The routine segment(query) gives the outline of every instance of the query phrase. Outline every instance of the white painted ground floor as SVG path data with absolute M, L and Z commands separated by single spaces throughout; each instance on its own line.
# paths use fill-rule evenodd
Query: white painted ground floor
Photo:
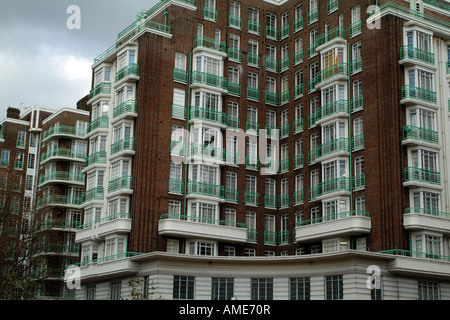
M 131 256 L 87 264 L 78 269 L 80 278 L 71 283 L 76 284 L 75 295 L 76 300 L 130 300 L 134 297 L 155 300 L 211 300 L 222 299 L 245 300 L 289 300 L 294 299 L 327 300 L 333 299 L 348 300 L 426 300 L 431 299 L 450 300 L 450 262 L 441 260 L 348 250 L 339 252 L 312 255 L 265 257 L 209 257 L 175 254 L 159 252 Z

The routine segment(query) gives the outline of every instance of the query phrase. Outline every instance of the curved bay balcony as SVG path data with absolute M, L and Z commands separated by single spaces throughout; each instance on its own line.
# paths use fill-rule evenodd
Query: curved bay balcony
M 401 103 L 406 105 L 423 104 L 429 105 L 436 108 L 437 100 L 437 96 L 436 92 L 431 90 L 418 87 L 409 85 L 406 85 L 401 88 Z
M 159 225 L 158 226 L 159 234 L 165 236 L 189 238 L 199 238 L 219 241 L 229 243 L 244 243 L 248 241 L 249 237 L 249 233 L 246 224 L 229 221 L 222 221 L 213 219 L 173 214 L 165 214 L 160 217 Z
M 194 87 L 199 87 L 206 86 L 211 87 L 224 93 L 228 92 L 228 81 L 225 77 L 217 75 L 207 73 L 205 72 L 195 71 L 193 72 L 192 73 L 192 79 L 191 86 Z
M 309 200 L 311 201 L 316 200 L 320 200 L 326 197 L 335 196 L 342 196 L 342 195 L 346 196 L 350 195 L 350 179 L 345 177 L 329 180 L 321 183 L 314 187 L 309 188 Z
M 109 117 L 107 116 L 103 116 L 94 120 L 88 124 L 86 132 L 86 137 L 84 138 L 87 138 L 93 134 L 98 131 L 102 131 L 107 132 L 109 127 Z
M 192 198 L 205 197 L 216 201 L 225 202 L 225 188 L 220 185 L 202 182 L 194 181 L 188 181 L 187 192 L 187 197 Z
M 341 62 L 336 64 L 335 64 L 324 69 L 320 71 L 314 79 L 314 84 L 316 89 L 324 86 L 334 81 L 348 81 L 348 67 L 347 63 Z
M 226 157 L 226 153 L 225 149 L 208 145 L 204 145 L 192 143 L 191 142 L 189 156 L 191 161 L 204 161 L 209 163 L 222 164 L 225 162 Z
M 350 211 L 321 217 L 314 219 L 299 222 L 295 230 L 295 240 L 299 242 L 309 242 L 318 241 L 329 238 L 338 237 L 347 237 L 360 234 L 366 234 L 371 232 L 371 219 L 369 213 L 365 211 Z
M 135 118 L 137 117 L 137 101 L 135 100 L 130 99 L 116 106 L 113 111 L 113 121 L 118 121 L 122 119 Z
M 205 108 L 194 106 L 190 108 L 190 120 L 192 121 L 196 121 L 200 120 L 201 121 L 211 122 L 212 125 L 218 126 L 222 128 L 226 128 L 227 126 L 228 121 L 226 113 L 218 110 L 216 110 Z
M 435 210 L 420 208 L 407 208 L 405 211 L 403 216 L 404 226 L 406 230 L 428 230 L 433 232 L 437 232 L 446 234 L 450 234 L 450 213 L 437 211 Z
M 333 157 L 342 156 L 349 156 L 349 138 L 338 138 L 340 139 L 335 139 L 320 145 L 315 149 L 310 151 L 308 155 L 308 159 L 309 163 L 320 162 Z
M 440 172 L 414 167 L 409 167 L 404 169 L 404 181 L 403 185 L 409 187 L 418 187 L 425 186 L 441 188 L 441 176 Z
M 135 63 L 133 63 L 126 66 L 124 67 L 116 73 L 115 78 L 116 86 L 125 81 L 130 81 L 135 82 L 140 79 L 139 78 L 139 64 Z
M 57 161 L 69 161 L 84 162 L 86 157 L 86 152 L 69 149 L 61 148 L 57 148 L 50 150 L 42 154 L 41 159 L 41 164 L 43 165 L 48 162 Z
M 439 145 L 439 136 L 437 131 L 427 129 L 410 125 L 403 127 L 403 139 L 402 143 L 409 145 L 417 145 L 430 144 L 436 147 Z
M 126 138 L 112 144 L 111 147 L 111 157 L 116 157 L 125 155 L 130 156 L 134 155 L 135 153 L 135 139 L 131 137 Z
M 84 199 L 83 197 L 79 197 L 62 195 L 49 195 L 44 197 L 38 198 L 37 203 L 37 209 L 41 208 L 45 206 L 58 206 L 76 208 L 83 204 Z
M 84 137 L 86 133 L 86 129 L 84 129 L 72 126 L 58 125 L 56 125 L 44 131 L 43 136 L 43 142 L 47 141 L 48 139 L 65 138 L 69 138 L 73 139 L 82 138 Z
M 84 186 L 84 174 L 69 172 L 52 172 L 44 175 L 40 176 L 39 183 L 39 187 L 41 187 L 48 184 L 72 184 Z
M 400 64 L 407 66 L 422 65 L 428 67 L 435 66 L 435 57 L 434 53 L 424 50 L 411 46 L 406 45 L 400 48 Z
M 131 223 L 132 221 L 129 213 L 120 213 L 113 215 L 94 221 L 82 225 L 77 228 L 76 237 L 76 242 L 80 243 L 91 240 L 101 240 L 110 235 L 116 234 L 120 234 L 129 233 L 131 230 Z
M 103 97 L 108 98 L 111 96 L 111 82 L 102 82 L 94 87 L 89 93 L 89 100 L 91 100 L 95 98 Z
M 131 194 L 133 191 L 133 177 L 131 176 L 125 176 L 109 181 L 108 186 L 108 196 L 111 196 L 119 194 Z
M 338 100 L 325 105 L 317 109 L 316 113 L 315 114 L 315 124 L 319 125 L 320 124 L 331 119 L 341 117 L 348 117 L 349 108 L 348 107 L 348 101 L 346 100 Z

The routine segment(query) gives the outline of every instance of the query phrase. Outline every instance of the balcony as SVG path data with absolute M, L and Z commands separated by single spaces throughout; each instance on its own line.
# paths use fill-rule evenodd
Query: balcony
M 174 118 L 184 120 L 186 119 L 186 107 L 181 105 L 172 104 L 172 118 Z
M 295 230 L 295 240 L 299 242 L 311 242 L 323 240 L 328 238 L 341 237 L 347 237 L 357 235 L 370 233 L 371 229 L 371 219 L 368 213 L 364 211 L 350 211 L 331 215 L 309 220 L 299 222 Z
M 204 48 L 209 49 L 214 51 L 212 52 L 218 53 L 225 56 L 226 54 L 226 43 L 224 42 L 209 38 L 203 36 L 199 36 L 195 38 L 195 43 L 194 43 L 196 50 L 198 50 Z
M 293 194 L 293 204 L 296 205 L 303 204 L 304 202 L 304 191 L 302 190 L 300 191 L 295 191 Z
M 242 18 L 238 16 L 233 15 L 229 15 L 229 26 L 234 28 L 241 29 L 242 29 Z
M 131 137 L 127 137 L 127 138 L 121 140 L 111 145 L 111 157 L 122 156 L 124 155 L 131 156 L 135 154 L 135 139 Z
M 24 165 L 25 165 L 24 161 L 15 161 L 14 164 L 14 169 L 17 170 L 22 170 L 24 169 Z
M 236 83 L 228 82 L 228 94 L 231 95 L 240 96 L 241 94 L 241 85 L 238 83 Z
M 257 88 L 251 87 L 247 87 L 247 99 L 252 100 L 259 101 L 260 97 L 260 90 Z
M 293 30 L 294 28 L 294 33 L 302 29 L 303 27 L 303 17 L 301 17 L 294 20 L 294 25 Z
M 293 167 L 294 165 L 294 170 L 297 169 L 302 168 L 304 164 L 304 155 L 302 154 L 298 154 L 300 155 L 295 155 L 293 161 L 294 159 Z
M 355 59 L 350 62 L 350 73 L 353 74 L 362 71 L 363 67 L 363 62 L 362 57 L 358 57 L 360 58 Z
M 103 116 L 96 119 L 89 123 L 87 127 L 86 134 L 89 136 L 95 131 L 97 130 L 106 132 L 109 126 L 109 117 L 107 116 Z
M 198 196 L 196 195 L 211 197 L 215 198 L 217 200 L 224 200 L 225 198 L 225 189 L 223 186 L 219 185 L 202 182 L 194 181 L 189 181 L 188 184 L 188 189 L 187 193 L 189 197 Z
M 315 116 L 315 123 L 318 124 L 322 123 L 329 120 L 333 118 L 346 117 L 348 117 L 348 101 L 346 100 L 338 100 L 325 105 L 317 109 Z
M 296 134 L 302 132 L 304 127 L 303 126 L 303 118 L 295 120 L 294 119 L 293 128 L 293 133 Z
M 100 95 L 109 97 L 111 94 L 111 83 L 109 82 L 103 82 L 99 84 L 92 89 L 89 94 L 89 100 L 90 100 Z
M 106 151 L 100 151 L 88 156 L 85 162 L 85 169 L 96 164 L 105 164 L 106 166 L 106 161 L 107 155 Z
M 435 57 L 434 53 L 410 46 L 407 45 L 400 48 L 400 64 L 407 66 L 422 65 L 426 67 L 435 66 Z
M 217 11 L 216 9 L 205 6 L 204 9 L 204 19 L 210 20 L 216 22 L 217 20 Z
M 41 208 L 45 206 L 54 206 L 73 207 L 77 207 L 83 204 L 83 197 L 78 197 L 62 195 L 48 195 L 48 196 L 40 198 L 38 198 L 37 203 L 37 208 Z
M 184 183 L 182 180 L 174 179 L 169 179 L 168 190 L 169 193 L 182 194 L 184 193 Z
M 176 81 L 186 84 L 188 81 L 188 71 L 182 69 L 174 68 L 174 72 L 173 77 L 175 82 Z
M 260 35 L 261 26 L 259 22 L 257 22 L 249 20 L 248 23 L 248 29 L 249 33 L 253 33 L 259 35 Z
M 259 160 L 257 156 L 249 156 L 247 155 L 245 159 L 246 159 L 245 164 L 247 169 L 254 170 L 258 170 L 259 168 Z
M 247 225 L 241 223 L 196 217 L 173 214 L 165 214 L 160 217 L 158 228 L 159 234 L 163 236 L 190 238 L 199 238 L 231 243 L 244 243 L 248 241 L 249 237 Z
M 254 206 L 258 206 L 259 204 L 259 194 L 255 192 L 251 192 L 247 191 L 245 193 L 245 204 L 247 205 Z
M 82 225 L 77 228 L 76 237 L 76 242 L 80 243 L 94 239 L 99 240 L 104 239 L 110 235 L 119 234 L 129 233 L 131 230 L 131 225 L 132 221 L 129 213 L 119 213 L 114 215 L 108 216 L 98 220 L 90 222 L 86 224 Z
M 363 96 L 361 95 L 356 97 L 355 97 L 350 100 L 350 110 L 351 112 L 355 112 L 363 109 L 364 103 Z
M 225 201 L 230 202 L 237 203 L 239 200 L 239 190 L 231 188 L 225 188 Z
M 265 194 L 264 197 L 264 207 L 267 208 L 273 209 L 277 209 L 278 205 L 278 197 L 275 195 Z
M 250 66 L 259 68 L 260 66 L 260 56 L 258 54 L 248 53 L 247 56 L 247 64 Z
M 350 179 L 345 177 L 330 180 L 323 182 L 318 185 L 314 187 L 309 188 L 309 201 L 316 200 L 320 200 L 326 197 L 333 196 L 345 195 L 345 196 L 350 194 Z
M 360 190 L 365 188 L 365 174 L 361 174 L 352 177 L 352 185 L 354 190 Z
M 404 226 L 406 230 L 425 230 L 447 234 L 450 234 L 450 214 L 446 212 L 442 212 L 434 210 L 421 208 L 407 208 L 405 211 L 403 216 Z
M 266 91 L 265 94 L 265 102 L 272 105 L 278 105 L 279 103 L 279 96 L 278 94 L 274 92 Z
M 116 106 L 113 111 L 113 117 L 114 121 L 117 121 L 126 118 L 136 118 L 137 116 L 137 102 L 136 100 L 132 100 L 130 99 Z
M 22 148 L 23 150 L 26 146 L 26 140 L 24 139 L 17 139 L 16 142 L 16 147 L 18 148 Z
M 232 48 L 229 48 L 228 51 L 228 56 L 229 60 L 232 60 L 236 62 L 241 62 L 242 58 L 242 54 L 241 50 L 236 49 Z
M 221 90 L 222 91 L 227 91 L 228 89 L 228 83 L 227 78 L 217 75 L 210 74 L 204 72 L 194 71 L 192 74 L 192 86 L 196 86 L 203 85 L 210 86 Z
M 307 14 L 307 20 L 308 24 L 311 24 L 317 21 L 318 19 L 318 9 L 314 9 L 310 11 Z
M 72 126 L 56 125 L 52 127 L 51 127 L 47 130 L 44 131 L 43 136 L 43 140 L 44 142 L 48 140 L 48 139 L 65 138 L 72 138 L 70 139 L 83 138 L 86 134 L 86 129 L 84 129 Z
M 203 145 L 194 143 L 190 143 L 190 151 L 189 155 L 191 158 L 191 160 L 198 161 L 206 161 L 209 163 L 223 164 L 225 160 L 225 149 L 209 145 Z
M 427 129 L 409 125 L 403 128 L 403 144 L 422 145 L 425 143 L 435 145 L 439 145 L 439 136 L 437 131 Z
M 50 243 L 52 244 L 42 244 L 37 247 L 33 252 L 33 254 L 40 255 L 66 255 L 75 257 L 79 255 L 79 247 L 78 245 L 74 245 L 62 244 Z
M 266 28 L 266 37 L 270 39 L 277 40 L 279 39 L 279 30 L 277 28 L 268 26 Z
M 282 72 L 288 69 L 289 67 L 290 61 L 289 57 L 285 57 L 281 59 L 279 63 L 279 72 Z
M 279 35 L 280 39 L 283 39 L 289 36 L 290 29 L 289 28 L 289 24 L 285 24 L 287 25 L 281 27 L 279 31 Z
M 414 86 L 406 85 L 401 88 L 401 103 L 406 105 L 415 104 L 423 102 L 431 105 L 436 107 L 437 101 L 437 96 L 435 91 L 429 90 Z
M 348 72 L 347 63 L 340 62 L 324 69 L 319 72 L 315 79 L 315 85 L 316 89 L 319 87 L 325 86 L 326 85 L 333 81 L 341 81 L 345 80 L 345 82 L 348 78 Z
M 39 187 L 42 187 L 43 185 L 50 184 L 60 184 L 64 183 L 71 184 L 84 185 L 84 174 L 79 174 L 71 172 L 67 172 L 64 171 L 60 172 L 53 172 L 40 176 L 39 183 Z
M 338 10 L 339 6 L 339 0 L 328 0 L 327 5 L 327 10 L 328 14 L 329 14 L 337 10 Z
M 341 155 L 345 155 L 345 156 L 349 154 L 349 138 L 338 138 L 340 139 L 335 139 L 325 143 L 319 145 L 315 151 L 316 153 L 316 158 L 315 160 L 319 162 L 332 157 L 336 157 Z
M 240 127 L 240 119 L 238 117 L 228 116 L 227 117 L 227 124 L 228 128 L 235 129 L 239 129 Z
M 268 57 L 266 57 L 265 62 L 265 66 L 267 71 L 276 72 L 278 72 L 279 68 L 278 61 L 275 59 Z
M 47 162 L 60 161 L 80 161 L 84 162 L 86 157 L 86 153 L 84 151 L 80 151 L 69 149 L 59 148 L 55 148 L 43 153 L 41 157 L 41 164 L 43 164 Z
M 115 76 L 116 87 L 122 80 L 125 81 L 131 81 L 135 82 L 140 79 L 139 78 L 139 65 L 135 63 L 132 63 L 118 71 Z
M 320 47 L 327 45 L 331 45 L 337 41 L 341 42 L 345 41 L 345 28 L 341 27 L 336 27 L 322 34 L 318 37 L 316 41 L 316 46 L 317 44 L 316 50 L 319 51 L 323 48 Z
M 132 193 L 133 185 L 133 177 L 131 176 L 123 176 L 108 182 L 108 193 L 111 195 L 113 193 L 117 194 L 118 190 L 121 193 L 131 194 Z
M 440 188 L 441 182 L 441 176 L 440 172 L 423 169 L 415 167 L 409 167 L 404 169 L 404 185 L 409 187 L 414 186 L 430 185 L 439 186 Z
M 360 20 L 357 21 L 350 24 L 350 37 L 353 37 L 361 33 L 362 29 L 362 21 Z
M 190 109 L 190 120 L 199 120 L 208 121 L 213 123 L 213 125 L 219 125 L 222 127 L 226 127 L 227 125 L 227 117 L 226 113 L 216 110 L 194 106 Z
M 352 138 L 352 150 L 358 150 L 364 148 L 365 143 L 365 139 L 364 134 L 360 134 L 353 137 Z
M 97 187 L 90 189 L 83 193 L 84 204 L 85 203 L 92 201 L 101 201 L 101 203 L 104 199 L 104 188 L 102 187 Z
M 304 93 L 303 84 L 304 83 L 300 84 L 294 87 L 294 99 L 297 99 L 302 97 Z

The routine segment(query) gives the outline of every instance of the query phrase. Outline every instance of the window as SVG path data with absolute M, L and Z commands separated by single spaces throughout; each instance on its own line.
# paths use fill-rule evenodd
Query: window
M 215 204 L 206 203 L 198 202 L 192 202 L 190 205 L 190 216 L 194 218 L 191 220 L 200 223 L 215 224 L 217 220 L 218 211 L 217 213 L 217 205 Z
M 198 240 L 199 241 L 190 241 L 188 244 L 188 251 L 190 255 L 207 256 L 213 256 L 217 255 L 216 252 L 216 244 L 213 242 L 202 241 Z
M 436 124 L 436 112 L 434 111 L 428 110 L 421 108 L 414 108 L 409 111 L 410 115 L 410 122 L 411 126 L 413 126 L 433 131 L 437 131 Z
M 114 282 L 110 282 L 110 300 L 120 300 L 121 296 L 121 281 L 112 281 Z
M 421 149 L 411 150 L 410 163 L 412 167 L 417 168 L 423 169 L 428 171 L 439 172 L 438 165 L 438 153 L 433 151 Z M 428 177 L 427 173 L 423 178 L 428 180 L 434 177 Z
M 167 241 L 166 252 L 171 253 L 175 253 L 175 254 L 179 253 L 179 240 L 169 239 Z
M 364 196 L 362 197 L 357 197 L 355 200 L 355 210 L 357 211 L 364 212 L 365 210 L 365 198 Z
M 194 299 L 194 277 L 182 276 L 174 276 L 173 285 L 173 299 L 187 300 L 189 299 L 190 300 Z
M 273 279 L 271 278 L 259 278 L 255 279 L 251 279 L 251 300 L 273 300 Z
M 239 2 L 232 1 L 230 4 L 230 15 L 236 17 L 240 17 L 240 9 L 241 7 Z
M 87 300 L 95 300 L 96 286 L 97 285 L 86 285 L 85 298 Z
M 435 282 L 427 281 L 418 281 L 418 292 L 419 300 L 440 300 L 440 292 L 439 283 Z
M 33 175 L 27 175 L 26 177 L 25 190 L 32 190 L 33 180 Z
M 129 160 L 122 160 L 122 159 L 111 163 L 110 179 L 111 181 L 122 177 L 128 176 L 129 174 L 130 165 Z
M 234 279 L 232 278 L 212 278 L 212 292 L 211 299 L 214 300 L 231 300 L 234 294 Z
M 435 211 L 440 211 L 440 195 L 441 194 L 432 192 L 426 191 L 422 191 L 418 192 L 414 192 L 413 195 L 413 210 L 422 211 L 423 211 L 428 214 L 432 214 Z M 424 209 L 425 210 L 420 210 L 420 209 Z
M 258 74 L 251 72 L 249 72 L 248 75 L 248 87 L 257 88 L 258 88 Z
M 96 86 L 103 82 L 110 82 L 111 80 L 111 67 L 109 66 L 104 66 L 99 69 L 95 71 L 95 86 Z
M 99 187 L 103 187 L 104 183 L 104 171 L 96 171 L 89 173 L 87 176 L 87 190 L 91 190 L 91 189 Z
M 360 15 L 360 5 L 358 5 L 356 6 L 351 8 L 351 22 L 352 24 L 357 22 L 361 20 Z
M 208 73 L 208 74 L 221 76 L 223 71 L 222 70 L 222 64 L 221 60 L 210 57 L 204 56 L 197 56 L 196 60 L 195 71 Z
M 338 275 L 336 276 L 328 276 L 325 278 L 326 290 L 326 300 L 342 300 L 343 298 L 343 277 L 342 275 Z
M 175 68 L 178 69 L 182 70 L 186 70 L 187 66 L 187 59 L 186 55 L 182 53 L 176 52 L 175 55 Z
M 182 165 L 181 163 L 177 163 L 171 162 L 170 169 L 170 178 L 171 182 L 169 185 L 169 192 L 182 193 Z
M 433 235 L 423 233 L 425 234 L 418 234 L 414 235 L 413 239 L 414 239 L 413 247 L 415 247 L 415 256 L 420 257 L 430 258 L 437 259 L 441 259 L 442 251 L 442 236 Z
M 257 240 L 255 239 L 256 235 L 256 213 L 254 212 L 246 212 L 245 215 L 245 224 L 247 225 L 249 232 L 249 237 L 250 239 Z M 253 238 L 251 237 L 252 235 L 253 235 Z M 253 231 L 253 234 L 250 234 L 252 233 Z
M 105 240 L 105 257 L 109 257 L 116 258 L 125 252 L 125 244 L 126 242 L 124 237 L 112 237 L 114 238 L 109 238 Z
M 246 190 L 248 193 L 255 194 L 257 190 L 256 187 L 256 177 L 254 176 L 248 176 L 247 174 L 246 181 Z M 255 200 L 256 203 L 256 199 L 252 199 Z M 254 195 L 255 197 L 257 196 L 255 195 Z
M 120 198 L 109 201 L 108 208 L 108 216 L 110 217 L 114 217 L 120 214 L 123 214 L 128 213 L 128 202 L 126 198 Z

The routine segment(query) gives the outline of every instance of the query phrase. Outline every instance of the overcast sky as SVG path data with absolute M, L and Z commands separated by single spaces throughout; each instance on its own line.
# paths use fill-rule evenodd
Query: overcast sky
M 156 4 L 159 0 L 0 0 L 0 120 L 6 117 L 6 110 L 9 106 L 19 108 L 24 112 L 29 106 L 38 106 L 49 109 L 76 108 L 76 102 L 88 93 L 90 89 L 92 66 L 94 58 L 114 44 L 118 33 L 135 21 L 137 13 Z M 72 15 L 67 13 L 67 8 L 72 5 L 79 6 L 81 13 L 80 30 L 67 29 L 67 21 Z

